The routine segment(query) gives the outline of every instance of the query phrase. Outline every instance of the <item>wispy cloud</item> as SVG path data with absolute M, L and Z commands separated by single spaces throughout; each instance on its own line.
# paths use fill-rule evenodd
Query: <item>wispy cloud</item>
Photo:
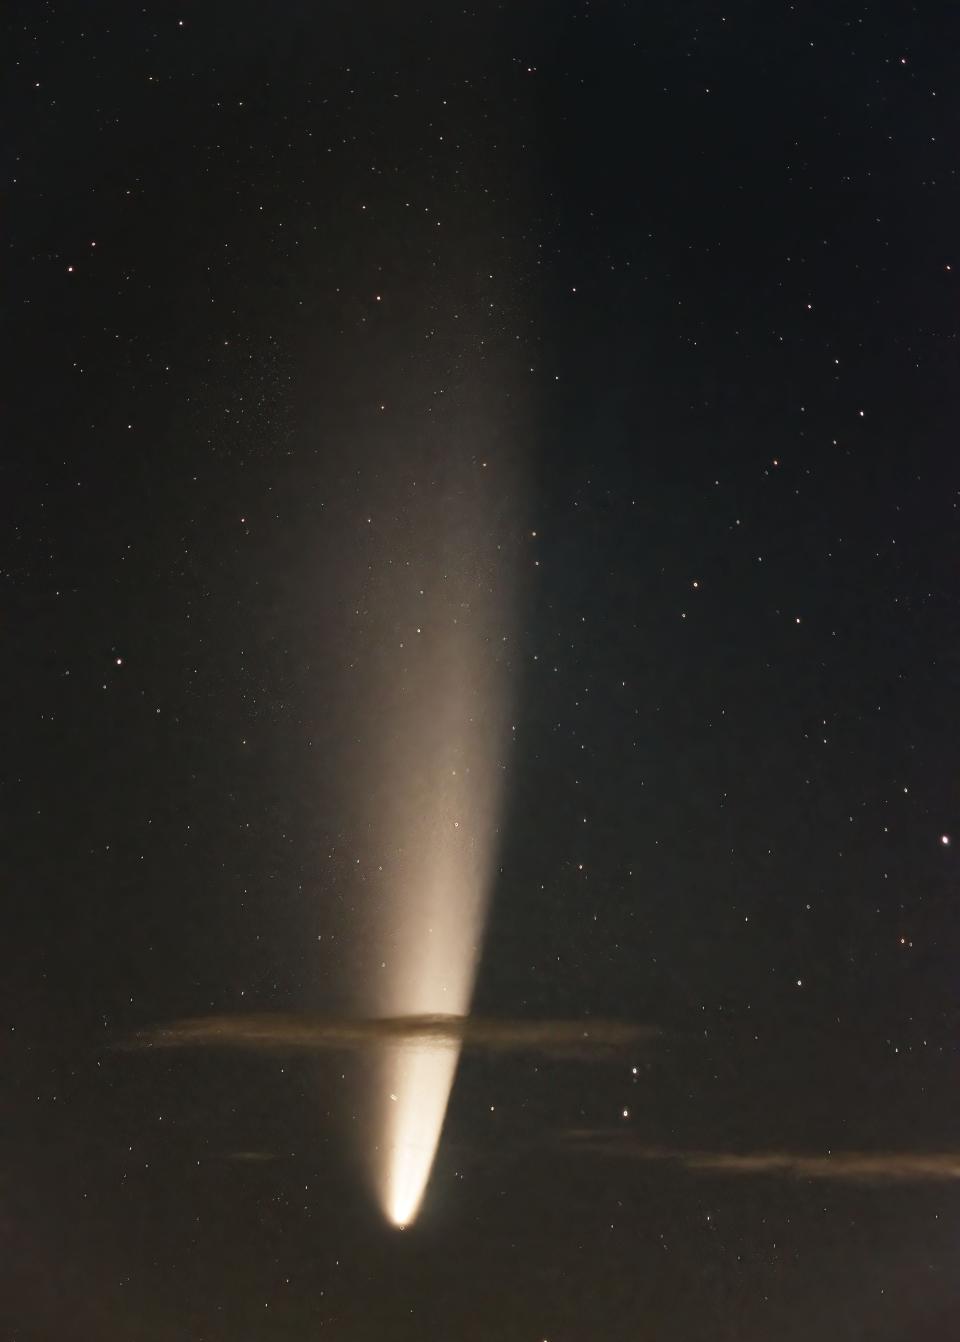
M 287 1158 L 282 1154 L 268 1151 L 250 1150 L 241 1150 L 222 1153 L 218 1158 L 224 1161 L 253 1165 L 271 1163 Z
M 657 1035 L 656 1028 L 615 1020 L 533 1020 L 431 1015 L 366 1018 L 335 1018 L 306 1014 L 260 1014 L 195 1017 L 148 1030 L 127 1041 L 125 1047 L 146 1049 L 200 1047 L 218 1047 L 273 1051 L 353 1051 L 406 1042 L 423 1047 L 456 1047 L 492 1052 L 527 1052 L 567 1056 L 587 1056 L 634 1046 Z
M 566 1134 L 566 1140 L 580 1149 L 600 1154 L 646 1161 L 673 1162 L 687 1169 L 723 1176 L 763 1176 L 869 1184 L 873 1183 L 950 1181 L 960 1179 L 960 1152 L 930 1152 L 898 1151 L 876 1152 L 832 1151 L 817 1153 L 766 1151 L 739 1153 L 673 1149 L 648 1146 L 631 1140 L 612 1130 L 579 1130 Z

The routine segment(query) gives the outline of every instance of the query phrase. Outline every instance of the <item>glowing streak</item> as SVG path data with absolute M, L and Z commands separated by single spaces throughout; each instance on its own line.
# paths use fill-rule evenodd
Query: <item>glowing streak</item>
M 374 980 L 375 1011 L 382 1017 L 466 1016 L 469 1011 L 492 877 L 505 759 L 507 617 L 511 604 L 503 592 L 503 554 L 476 478 L 447 496 L 438 518 L 423 514 L 408 565 L 393 565 L 403 577 L 403 591 L 390 594 L 390 609 L 378 612 L 385 626 L 396 628 L 395 653 L 381 666 L 367 702 L 376 705 L 377 717 L 367 724 L 375 765 L 364 806 L 370 849 L 378 853 L 376 871 L 365 877 L 365 896 L 376 911 L 370 948 L 377 956 L 366 981 Z M 384 1044 L 375 1064 L 374 1133 L 371 1169 L 376 1195 L 386 1217 L 396 1226 L 410 1225 L 420 1208 L 438 1146 L 459 1057 L 460 1041 L 395 1040 Z
M 450 677 L 417 731 L 420 756 L 417 769 L 422 785 L 411 778 L 406 805 L 401 804 L 405 860 L 394 861 L 395 884 L 385 916 L 388 956 L 381 1008 L 384 1015 L 466 1015 L 469 1009 L 485 915 L 495 839 L 496 767 L 481 734 L 490 717 L 463 700 L 472 679 L 456 656 L 445 665 Z M 380 1115 L 377 1190 L 385 1215 L 396 1225 L 410 1225 L 419 1209 L 435 1156 L 460 1053 L 460 1042 L 400 1040 L 384 1046 L 377 1081 Z M 445 661 L 434 648 L 434 666 Z
M 390 1092 L 391 1110 L 386 1113 L 382 1197 L 384 1213 L 395 1226 L 402 1228 L 412 1223 L 419 1210 L 439 1143 L 446 1110 L 460 1050 L 451 1044 L 441 1047 L 401 1044 L 391 1049 L 386 1065 L 396 1089 Z

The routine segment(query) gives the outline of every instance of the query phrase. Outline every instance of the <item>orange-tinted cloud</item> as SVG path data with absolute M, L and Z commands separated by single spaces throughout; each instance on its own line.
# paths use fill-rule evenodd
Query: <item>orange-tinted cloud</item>
M 688 1151 L 648 1146 L 626 1140 L 619 1133 L 604 1131 L 578 1131 L 567 1135 L 582 1150 L 646 1161 L 671 1161 L 688 1169 L 723 1176 L 761 1176 L 863 1183 L 949 1181 L 960 1179 L 960 1152 L 887 1151 L 883 1152 L 831 1151 L 819 1154 L 776 1151 L 761 1151 L 744 1153 Z
M 228 1047 L 274 1051 L 353 1051 L 399 1043 L 446 1048 L 453 1046 L 492 1052 L 525 1052 L 582 1056 L 636 1045 L 657 1035 L 656 1028 L 615 1020 L 532 1020 L 433 1015 L 363 1018 L 337 1018 L 306 1014 L 259 1014 L 195 1017 L 143 1032 L 127 1043 L 132 1048 Z

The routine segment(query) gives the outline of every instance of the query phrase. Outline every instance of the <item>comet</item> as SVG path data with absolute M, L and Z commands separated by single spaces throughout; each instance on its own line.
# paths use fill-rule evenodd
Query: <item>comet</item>
M 418 762 L 405 768 L 407 783 L 395 805 L 394 882 L 383 912 L 384 971 L 379 1010 L 384 1017 L 444 1015 L 462 1018 L 469 1012 L 490 891 L 500 797 L 500 704 L 494 700 L 481 640 L 458 625 L 437 630 L 412 691 L 409 749 Z M 385 1216 L 395 1226 L 409 1226 L 417 1215 L 435 1158 L 460 1053 L 459 1040 L 429 1041 L 402 1038 L 385 1044 L 375 1072 L 379 1131 L 375 1156 L 375 1188 Z
M 504 485 L 482 458 L 450 450 L 428 488 L 409 479 L 393 486 L 393 524 L 385 523 L 377 588 L 362 593 L 370 624 L 382 637 L 357 698 L 365 710 L 361 733 L 368 782 L 360 813 L 363 830 L 363 1006 L 380 1018 L 465 1018 L 469 1013 L 496 863 L 510 730 L 512 630 L 515 587 L 511 572 L 510 511 L 496 491 Z M 399 1036 L 380 1045 L 370 1069 L 372 1091 L 367 1108 L 372 1130 L 367 1163 L 378 1203 L 390 1224 L 409 1227 L 418 1214 L 437 1152 L 462 1043 L 453 1035 L 442 1041 Z

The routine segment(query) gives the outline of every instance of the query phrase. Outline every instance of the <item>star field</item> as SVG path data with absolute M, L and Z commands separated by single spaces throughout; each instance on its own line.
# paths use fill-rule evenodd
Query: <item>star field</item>
M 7 1160 L 0 1181 L 0 1323 L 12 1339 L 500 1339 L 516 1342 L 937 1340 L 956 1335 L 960 1144 L 954 1123 L 958 972 L 957 593 L 958 102 L 956 17 L 884 4 L 439 5 L 223 5 L 15 5 L 6 18 L 6 449 L 2 455 L 6 930 L 1 994 Z M 411 1039 L 462 1051 L 420 1217 L 400 1234 L 369 1189 L 378 1059 Z M 458 976 L 449 954 L 421 961 L 473 1003 L 468 1020 L 450 1023 L 416 968 L 416 908 L 476 965 Z M 466 868 L 483 872 L 463 917 L 443 893 Z M 457 855 L 425 899 L 434 853 Z

